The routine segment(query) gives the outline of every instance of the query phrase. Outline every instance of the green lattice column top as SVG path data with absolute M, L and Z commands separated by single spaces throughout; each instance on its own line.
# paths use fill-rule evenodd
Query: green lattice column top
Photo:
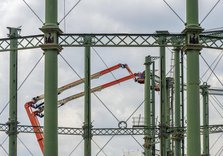
M 45 25 L 41 28 L 40 29 L 44 34 L 44 43 L 45 44 L 41 45 L 41 47 L 43 50 L 46 49 L 55 49 L 59 51 L 63 50 L 62 49 L 62 48 L 63 47 L 59 46 L 58 41 L 58 35 L 61 34 L 62 34 L 62 32 L 59 28 L 58 26 L 52 25 Z
M 202 90 L 202 92 L 201 92 L 203 96 L 208 95 L 208 90 L 210 87 L 211 86 L 206 83 L 208 82 L 204 82 L 203 85 L 200 86 L 200 87 Z
M 186 37 L 185 40 L 185 44 L 183 48 L 184 51 L 191 50 L 201 50 L 202 48 L 201 44 L 200 43 L 200 36 L 199 38 L 200 33 L 204 30 L 201 27 L 197 26 L 195 27 L 186 27 L 186 29 L 182 32 L 184 33 Z

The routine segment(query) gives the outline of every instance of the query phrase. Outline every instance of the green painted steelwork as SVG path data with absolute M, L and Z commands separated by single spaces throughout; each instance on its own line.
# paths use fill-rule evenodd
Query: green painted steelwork
M 165 48 L 166 40 L 164 37 L 160 37 L 158 43 L 159 41 L 160 47 L 160 146 L 161 156 L 167 156 L 166 131 L 167 127 L 166 122 L 166 53 Z M 160 34 L 166 33 L 165 34 L 168 32 L 156 32 Z
M 46 0 L 46 22 L 41 29 L 44 33 L 44 36 L 42 35 L 22 37 L 15 37 L 14 40 L 18 40 L 18 48 L 14 46 L 12 42 L 10 46 L 8 40 L 12 40 L 11 38 L 5 39 L 0 39 L 0 51 L 15 51 L 19 49 L 42 48 L 45 53 L 45 109 L 44 130 L 45 142 L 44 156 L 58 156 L 57 116 L 57 75 L 58 70 L 57 55 L 61 48 L 60 46 L 69 47 L 85 47 L 86 61 L 85 72 L 85 76 L 88 80 L 90 73 L 90 46 L 107 47 L 160 47 L 160 65 L 161 73 L 160 77 L 161 81 L 160 85 L 161 87 L 161 122 L 160 129 L 154 129 L 154 139 L 156 134 L 159 134 L 161 141 L 161 156 L 166 156 L 168 149 L 167 133 L 175 132 L 177 128 L 172 128 L 168 127 L 168 106 L 166 109 L 167 99 L 166 91 L 165 62 L 165 47 L 172 47 L 177 42 L 179 42 L 179 47 L 183 46 L 187 54 L 187 118 L 188 126 L 187 139 L 188 147 L 187 156 L 196 156 L 200 155 L 200 121 L 199 116 L 200 112 L 199 103 L 199 52 L 202 47 L 220 49 L 223 47 L 223 38 L 212 34 L 206 35 L 200 35 L 201 31 L 198 22 L 198 0 L 187 0 L 187 22 L 184 34 L 167 34 L 163 33 L 153 34 L 70 34 L 60 35 L 61 31 L 59 29 L 57 21 L 57 0 Z M 121 129 L 116 128 L 100 129 L 92 129 L 91 122 L 90 93 L 88 92 L 90 89 L 90 80 L 85 82 L 85 121 L 83 131 L 78 131 L 84 136 L 85 142 L 85 156 L 91 155 L 91 139 L 92 135 L 133 135 L 132 133 L 137 135 L 148 134 L 148 129 Z M 17 122 L 11 115 L 8 123 L 10 128 L 8 128 L 9 135 L 15 135 Z M 207 134 L 207 127 L 204 127 L 203 133 Z M 94 39 L 94 42 L 88 45 L 89 41 Z M 155 115 L 154 116 L 153 126 L 155 127 Z M 16 95 L 17 87 L 13 87 Z M 155 105 L 152 109 L 155 113 Z M 12 146 L 17 147 L 9 141 Z M 151 104 L 149 100 L 149 105 Z
M 186 9 L 187 7 L 186 14 L 186 19 L 187 25 L 185 26 L 190 27 L 197 27 L 199 23 L 198 14 L 198 0 L 187 0 L 186 3 Z
M 92 40 L 96 41 L 91 45 L 94 47 L 159 47 L 159 43 L 156 41 L 161 37 L 165 37 L 167 38 L 166 43 L 166 47 L 176 47 L 175 43 L 177 42 L 180 44 L 176 46 L 181 47 L 185 45 L 185 38 L 186 38 L 185 34 L 170 34 L 166 35 L 148 34 L 62 34 L 58 35 L 58 44 L 63 47 L 84 47 L 83 38 L 84 36 L 88 35 L 92 36 Z M 40 35 L 26 36 L 18 37 L 18 46 L 17 50 L 22 50 L 29 49 L 40 48 L 41 46 L 44 42 L 44 35 Z M 223 49 L 223 37 L 213 36 L 211 35 L 207 35 L 203 34 L 205 35 L 200 35 L 200 43 L 203 48 L 222 49 Z M 10 38 L 4 38 L 0 39 L 0 52 L 15 50 L 10 48 Z
M 187 155 L 190 156 L 200 155 L 200 112 L 199 85 L 199 55 L 200 54 L 195 51 L 189 51 L 187 55 Z
M 57 129 L 58 125 L 57 120 L 58 120 L 57 107 L 57 83 L 58 79 L 57 66 L 57 54 L 58 53 L 53 50 L 45 50 L 45 86 L 44 91 L 45 89 L 45 94 L 44 119 L 44 156 L 50 156 L 52 155 L 57 156 L 58 154 L 58 138 Z
M 199 25 L 198 20 L 199 22 L 198 15 L 198 0 L 187 0 L 186 3 L 186 15 L 187 23 L 184 32 L 186 35 L 186 45 L 184 49 L 187 55 L 187 155 L 190 156 L 199 156 L 201 155 L 200 130 L 200 105 L 199 78 L 200 73 L 199 72 L 199 55 L 201 48 L 199 36 L 202 30 Z
M 171 126 L 170 119 L 171 114 L 170 116 L 171 107 L 170 105 L 171 103 L 171 97 L 172 99 L 171 94 L 172 94 L 171 91 L 173 87 L 173 78 L 169 77 L 167 77 L 166 80 L 166 106 L 165 110 L 166 126 L 168 130 Z M 167 156 L 172 155 L 172 151 L 173 152 L 171 148 L 171 136 L 168 132 L 166 135 L 166 146 Z
M 58 44 L 58 34 L 61 33 L 61 32 L 58 26 L 57 19 L 57 7 L 58 1 L 56 0 L 45 0 L 45 23 L 43 27 L 40 29 L 43 31 L 44 35 L 44 44 L 40 46 L 44 50 L 45 58 L 45 64 L 44 87 L 44 93 L 45 99 L 44 104 L 45 102 L 44 109 L 44 156 L 58 156 L 58 130 L 57 132 L 58 124 L 57 96 L 58 80 L 58 54 L 61 49 L 61 48 Z
M 91 54 L 90 53 L 90 47 L 92 43 L 92 40 L 90 36 L 86 36 L 84 37 L 85 51 L 85 87 L 84 86 L 85 90 L 84 89 L 85 94 L 84 117 L 84 127 L 83 125 L 84 132 L 84 136 L 83 134 L 84 140 L 84 156 L 91 156 L 91 140 L 92 136 L 91 131 L 92 126 L 91 123 L 91 79 L 90 74 L 91 76 L 90 72 L 91 74 L 90 66 L 91 68 L 90 62 L 91 64 L 90 58 Z
M 177 127 L 181 127 L 181 113 L 180 104 L 181 106 L 180 99 L 180 49 L 178 48 L 174 48 L 174 97 L 175 111 L 174 126 Z M 181 155 L 181 137 L 178 132 L 177 130 L 173 137 L 174 142 L 175 146 L 174 151 L 174 155 L 182 156 Z
M 166 117 L 165 113 L 166 107 L 166 85 L 165 68 L 165 47 L 161 47 L 160 50 L 160 76 L 161 80 L 160 84 L 161 88 L 160 95 L 160 140 L 161 152 L 161 156 L 167 156 L 166 141 Z
M 17 123 L 18 125 L 17 118 L 17 77 L 18 55 L 18 51 L 16 50 L 11 50 L 10 53 L 10 71 L 9 94 L 9 121 L 6 123 L 9 125 L 9 129 L 7 132 L 7 133 L 9 136 L 9 156 L 17 156 Z M 10 48 L 12 49 L 16 49 L 17 45 L 17 41 L 16 37 L 18 37 L 19 36 L 18 31 L 20 31 L 20 29 L 14 28 L 8 28 L 9 30 L 10 44 Z
M 185 115 L 184 110 L 185 105 L 184 96 L 185 98 L 184 89 L 184 54 L 183 50 L 181 50 L 180 61 L 181 59 L 180 64 L 180 81 L 181 91 L 180 89 L 181 93 L 181 127 L 185 127 L 184 118 L 185 118 L 184 113 Z M 185 139 L 184 135 L 180 134 L 182 138 L 181 139 L 181 146 L 182 156 L 186 155 L 185 154 Z
M 203 133 L 203 151 L 202 156 L 208 156 L 210 155 L 209 150 L 209 131 L 208 127 L 209 123 L 209 95 L 208 90 L 210 86 L 208 85 L 206 84 L 208 83 L 202 83 L 204 84 L 200 86 L 202 90 L 203 102 L 203 128 L 204 126 Z
M 152 106 L 151 104 L 152 109 L 151 107 L 152 112 L 151 113 L 152 119 L 151 126 L 153 127 L 152 132 L 152 155 L 155 155 L 156 151 L 155 139 L 156 131 L 156 118 L 155 114 L 156 116 L 155 105 L 155 84 L 156 86 L 155 81 L 155 61 L 152 61 L 152 79 L 151 77 L 152 85 L 151 96 L 151 100 Z
M 149 56 L 148 55 L 145 59 L 145 83 L 144 88 L 145 92 L 144 97 L 145 100 L 144 105 L 144 117 L 145 115 L 144 123 L 145 127 L 151 128 L 151 88 L 151 83 L 150 85 L 151 79 L 151 70 L 150 72 L 151 64 L 151 57 Z M 151 143 L 152 143 L 151 132 L 149 129 L 148 131 L 146 131 L 144 139 L 145 141 L 144 146 L 145 156 L 152 156 Z
M 139 128 L 126 128 L 122 129 L 118 128 L 92 128 L 92 135 L 95 136 L 107 136 L 118 135 L 116 136 L 122 135 L 126 135 L 124 136 L 131 135 L 145 135 L 145 131 L 148 130 L 142 127 L 141 127 Z M 58 134 L 63 135 L 84 135 L 83 128 L 62 127 L 58 127 Z M 33 127 L 29 125 L 18 125 L 17 128 L 17 132 L 20 133 L 34 133 Z M 210 125 L 208 126 L 209 132 L 209 134 L 223 133 L 223 125 Z M 2 132 L 6 132 L 9 130 L 9 126 L 6 124 L 0 124 L 0 131 Z M 177 127 L 173 127 L 169 129 L 166 130 L 170 133 L 174 133 L 175 130 L 179 130 L 180 129 Z M 154 131 L 155 134 L 158 138 L 159 132 L 159 128 L 155 128 Z M 204 127 L 202 126 L 200 126 L 200 134 L 203 134 Z M 182 133 L 186 132 L 186 128 L 181 128 L 180 130 Z M 43 131 L 43 126 L 40 126 L 41 130 Z

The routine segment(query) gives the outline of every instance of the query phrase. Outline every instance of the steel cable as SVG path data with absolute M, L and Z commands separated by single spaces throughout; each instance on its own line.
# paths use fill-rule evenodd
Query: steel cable
M 219 3 L 221 0 L 218 0 L 212 8 L 202 20 L 200 23 L 200 26 L 210 14 L 215 8 Z
M 25 0 L 22 0 L 26 5 L 33 13 L 39 20 L 43 25 L 44 23 L 41 19 L 37 14 L 31 7 Z
M 96 50 L 96 49 L 92 47 L 93 50 L 103 63 L 107 68 L 109 68 L 105 61 L 103 59 Z M 117 78 L 115 76 L 112 71 L 110 72 L 114 79 L 117 80 Z M 120 84 L 120 83 L 119 82 L 119 84 Z
M 212 149 L 218 141 L 223 135 L 223 132 L 215 141 L 210 148 L 210 152 Z
M 0 145 L 0 146 L 7 155 L 9 155 L 9 154 L 5 148 L 4 149 L 3 145 L 7 139 L 8 137 L 7 135 L 6 137 L 2 142 Z
M 24 84 L 35 69 L 42 59 L 44 55 L 43 54 L 31 70 L 22 82 L 17 89 L 17 93 L 19 91 Z M 1 115 L 7 107 L 9 105 L 9 101 L 8 101 L 1 111 L 0 113 L 0 117 Z
M 105 104 L 99 97 L 96 93 L 93 93 L 94 95 L 102 104 L 111 114 L 119 123 L 119 121 L 118 119 L 112 112 Z M 59 54 L 61 57 L 65 62 L 77 76 L 81 79 L 83 79 L 76 71 L 69 63 L 61 54 Z
M 68 12 L 60 21 L 59 24 L 64 20 L 65 20 L 65 19 L 72 11 L 81 1 L 82 0 L 78 0 L 77 4 L 76 2 L 75 4 Z
M 177 13 L 168 3 L 168 2 L 165 1 L 167 0 L 163 0 L 165 3 L 171 10 L 180 20 L 184 25 L 185 23 L 184 21 Z
M 92 139 L 93 143 L 101 150 L 101 147 L 93 140 L 95 139 Z M 102 150 L 103 154 L 106 156 L 108 155 Z
M 17 136 L 18 139 L 26 149 L 32 156 L 34 156 L 30 149 L 26 146 L 24 142 Z
M 213 69 L 214 71 L 222 58 L 223 56 L 223 55 L 221 55 L 221 56 L 216 64 Z M 212 74 L 210 74 L 206 81 L 207 82 L 210 78 Z M 223 54 L 223 53 L 222 52 L 222 54 Z
M 214 108 L 218 113 L 221 117 L 222 119 L 223 117 L 223 116 L 215 106 L 211 100 L 210 102 Z
M 223 86 L 223 85 L 221 81 L 213 70 L 209 65 L 202 55 L 200 55 L 201 57 L 208 67 L 208 69 L 209 67 L 211 71 L 215 76 L 221 85 Z
M 218 54 L 218 55 L 214 60 L 210 66 L 211 68 L 217 60 L 217 59 L 221 60 L 219 59 L 220 55 L 222 57 L 221 55 L 223 55 L 223 50 L 222 52 Z M 207 73 L 210 69 L 208 68 L 203 74 L 201 77 L 202 80 L 203 78 Z
M 222 145 L 215 155 L 216 156 L 222 156 L 220 155 L 222 150 L 223 150 L 223 147 Z
M 127 122 L 135 113 L 144 103 L 145 101 L 144 99 L 140 104 L 132 113 L 126 120 L 125 122 Z
M 142 147 L 143 150 L 144 148 L 136 138 L 132 135 L 131 135 L 133 139 L 137 142 L 140 147 Z
M 117 122 L 121 122 L 120 121 L 114 114 L 106 105 L 101 99 L 101 97 L 100 99 L 96 93 L 93 93 L 95 96 L 101 103 L 111 114 L 117 121 Z
M 219 156 L 223 156 L 221 155 L 223 151 L 223 146 L 221 146 L 221 151 L 219 152 Z
M 212 95 L 212 99 L 216 102 L 221 109 L 223 109 L 223 106 L 217 98 L 216 96 Z
M 103 149 L 107 146 L 109 142 L 113 139 L 115 135 L 113 135 L 104 145 L 99 151 L 100 152 L 97 152 L 96 156 L 98 156 Z
M 66 14 L 66 4 L 65 0 L 64 1 L 64 18 Z M 64 33 L 66 33 L 66 19 L 64 19 Z
M 78 147 L 82 142 L 84 140 L 82 139 L 74 148 L 70 153 L 69 156 L 71 156 L 71 155 Z

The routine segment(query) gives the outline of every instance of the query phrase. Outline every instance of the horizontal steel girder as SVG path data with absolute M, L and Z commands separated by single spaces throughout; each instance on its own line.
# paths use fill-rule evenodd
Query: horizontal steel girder
M 161 37 L 165 37 L 166 39 L 165 46 L 168 47 L 183 47 L 185 42 L 185 35 L 183 34 L 60 34 L 58 40 L 59 38 L 59 45 L 63 47 L 81 47 L 85 46 L 83 40 L 84 36 L 91 36 L 93 41 L 92 46 L 95 47 L 158 47 L 160 46 L 159 42 L 159 38 Z M 44 35 L 36 35 L 32 36 L 28 36 L 18 37 L 18 50 L 32 49 L 36 48 L 40 48 L 40 45 L 44 44 Z M 219 36 L 207 35 L 200 35 L 200 42 L 203 48 L 223 49 L 223 37 Z M 10 38 L 4 38 L 0 39 L 0 52 L 9 51 L 13 49 L 10 49 Z
M 103 135 L 145 135 L 145 128 L 138 127 L 136 128 L 92 128 L 92 135 L 96 136 Z M 83 129 L 81 128 L 60 127 L 58 127 L 58 128 L 58 134 L 63 135 L 83 135 L 84 133 Z M 34 133 L 33 127 L 28 125 L 18 125 L 17 130 L 18 133 Z M 208 126 L 209 132 L 209 134 L 218 133 L 223 133 L 223 125 L 210 125 Z M 166 134 L 167 133 L 169 133 L 170 134 L 175 132 L 176 131 L 179 133 L 185 132 L 186 131 L 181 128 L 177 128 L 176 127 L 172 128 L 167 128 Z M 7 133 L 8 129 L 9 131 L 9 126 L 6 124 L 0 124 L 0 131 L 3 131 Z M 159 135 L 159 128 L 155 128 L 155 134 L 158 135 Z M 203 132 L 204 127 L 202 125 L 201 127 L 201 135 Z M 41 128 L 43 132 L 43 127 L 41 127 Z

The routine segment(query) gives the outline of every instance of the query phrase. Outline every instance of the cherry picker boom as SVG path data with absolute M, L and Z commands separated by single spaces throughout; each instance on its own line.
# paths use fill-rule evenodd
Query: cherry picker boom
M 38 103 L 40 101 L 44 99 L 44 94 L 42 94 L 42 95 L 34 97 L 33 99 L 25 104 L 25 108 L 30 121 L 33 127 L 34 132 L 39 145 L 42 152 L 43 154 L 44 145 L 44 141 L 43 143 L 44 138 L 42 129 L 40 128 L 40 124 L 38 118 L 38 117 L 42 117 L 45 115 L 43 114 L 44 108 L 44 102 Z M 95 79 L 101 77 L 101 76 L 106 74 L 117 69 L 122 68 L 126 69 L 128 71 L 129 75 L 118 79 L 111 82 L 106 83 L 91 89 L 91 93 L 93 93 L 109 87 L 134 78 L 137 80 L 136 77 L 140 74 L 138 73 L 133 73 L 130 69 L 127 64 L 118 64 L 116 65 L 91 75 L 91 79 Z M 81 84 L 84 83 L 84 78 L 83 78 L 58 88 L 58 95 L 67 90 L 71 88 Z M 84 91 L 79 93 L 60 100 L 58 102 L 58 107 L 60 107 L 69 102 L 73 100 L 81 97 L 84 96 Z

